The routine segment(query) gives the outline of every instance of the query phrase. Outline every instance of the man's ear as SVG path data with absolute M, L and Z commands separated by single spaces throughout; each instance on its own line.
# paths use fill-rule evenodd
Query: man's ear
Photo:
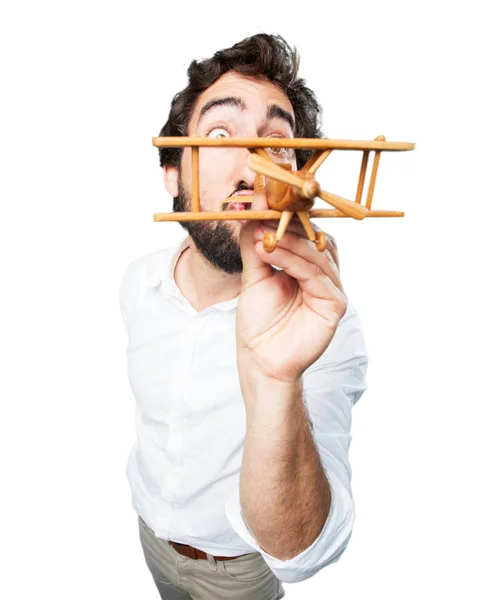
M 178 196 L 179 191 L 178 178 L 179 174 L 178 171 L 178 167 L 163 165 L 164 177 L 164 182 L 168 193 L 174 198 Z

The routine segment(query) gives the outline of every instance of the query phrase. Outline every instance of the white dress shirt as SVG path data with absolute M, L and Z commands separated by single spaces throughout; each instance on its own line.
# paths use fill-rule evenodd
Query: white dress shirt
M 120 306 L 128 337 L 127 357 L 129 380 L 136 402 L 135 418 L 137 437 L 127 464 L 127 476 L 131 487 L 133 507 L 158 537 L 190 545 L 214 555 L 233 556 L 258 551 L 280 581 L 291 583 L 309 578 L 326 565 L 336 561 L 348 545 L 355 517 L 348 452 L 350 441 L 351 409 L 366 389 L 367 355 L 359 317 L 350 304 L 326 352 L 303 373 L 304 396 L 313 427 L 313 436 L 331 487 L 331 507 L 324 528 L 311 546 L 290 560 L 279 560 L 261 549 L 244 522 L 239 499 L 239 480 L 246 426 L 245 406 L 239 383 L 236 356 L 235 321 L 238 298 L 218 303 L 198 312 L 181 293 L 174 279 L 175 266 L 181 253 L 189 244 L 189 235 L 178 244 L 140 258 L 127 266 L 120 287 Z

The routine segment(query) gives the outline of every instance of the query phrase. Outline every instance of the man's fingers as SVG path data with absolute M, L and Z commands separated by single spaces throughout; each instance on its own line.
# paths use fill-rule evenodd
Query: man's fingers
M 259 236 L 256 232 L 259 222 L 257 221 L 249 221 L 241 227 L 239 235 L 239 242 L 243 266 L 241 281 L 243 288 L 252 285 L 265 278 L 270 276 L 273 270 L 271 266 L 261 259 L 256 252 L 256 245 L 259 240 Z
M 277 246 L 273 253 L 266 253 L 260 245 L 258 250 L 260 257 L 271 264 L 283 269 L 284 273 L 296 279 L 302 291 L 306 293 L 305 303 L 315 312 L 327 318 L 334 319 L 336 310 L 339 314 L 339 319 L 344 315 L 347 305 L 347 299 L 345 293 L 340 286 L 336 285 L 332 278 L 328 277 L 316 263 L 309 260 L 303 256 L 294 252 L 293 248 L 286 249 L 281 246 Z
M 335 239 L 329 234 L 324 231 L 327 241 L 326 251 L 330 253 L 332 260 L 336 266 L 337 271 L 340 271 L 340 264 L 337 246 Z M 285 232 L 291 232 L 300 236 L 308 240 L 308 236 L 297 214 L 295 214 L 292 218 Z M 251 209 L 254 210 L 268 210 L 268 206 L 265 191 L 254 191 Z M 273 219 L 258 221 L 262 225 L 272 229 L 277 230 L 279 226 L 279 220 L 274 220 Z M 311 225 L 315 233 L 323 231 L 319 226 L 311 222 Z
M 282 239 L 278 242 L 276 247 L 287 250 L 292 253 L 318 266 L 325 275 L 330 278 L 334 285 L 343 292 L 343 286 L 340 277 L 338 266 L 335 261 L 331 251 L 331 247 L 327 247 L 324 252 L 319 252 L 316 248 L 315 244 L 308 239 L 305 232 L 300 236 L 298 232 L 286 231 Z M 266 231 L 274 231 L 275 228 L 267 226 L 268 221 L 262 224 Z
M 333 260 L 338 270 L 340 270 L 340 264 L 337 246 L 335 238 L 328 233 L 324 232 L 326 236 L 327 242 L 326 248 L 330 253 Z M 290 232 L 299 235 L 305 239 L 309 239 L 307 234 L 300 220 L 294 216 L 291 220 L 285 232 Z M 276 231 L 279 225 L 279 220 L 262 220 L 262 225 L 270 228 Z M 312 222 L 311 224 L 313 229 L 316 233 L 323 230 Z

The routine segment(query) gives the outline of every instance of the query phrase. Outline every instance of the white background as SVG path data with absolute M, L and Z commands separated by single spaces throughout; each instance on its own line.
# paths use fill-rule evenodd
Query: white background
M 351 543 L 340 561 L 300 584 L 285 585 L 287 598 L 391 599 L 493 598 L 494 484 L 493 298 L 494 156 L 493 31 L 486 2 L 307 2 L 298 6 L 270 2 L 206 3 L 194 8 L 190 2 L 17 2 L 0 13 L 1 77 L 1 252 L 2 268 L 1 353 L 1 492 L 2 598 L 153 599 L 159 598 L 143 558 L 124 468 L 134 439 L 134 400 L 128 383 L 125 360 L 126 338 L 118 307 L 118 289 L 124 266 L 135 258 L 170 245 L 183 236 L 178 223 L 153 223 L 153 212 L 170 212 L 172 203 L 163 186 L 157 151 L 150 143 L 166 120 L 173 94 L 185 86 L 187 65 L 256 32 L 280 33 L 301 52 L 301 73 L 322 104 L 324 133 L 330 138 L 371 139 L 383 133 L 389 141 L 415 141 L 415 152 L 382 154 L 373 207 L 407 212 L 404 219 L 316 221 L 338 239 L 344 285 L 363 322 L 370 356 L 369 388 L 354 409 L 351 457 L 357 518 Z M 340 154 L 320 169 L 322 188 L 353 198 L 361 159 L 357 153 Z

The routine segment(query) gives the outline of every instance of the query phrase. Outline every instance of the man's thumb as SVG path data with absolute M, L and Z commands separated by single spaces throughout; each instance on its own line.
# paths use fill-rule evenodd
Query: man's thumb
M 240 249 L 243 266 L 242 277 L 242 287 L 250 286 L 272 274 L 273 268 L 267 263 L 262 260 L 256 250 L 256 244 L 262 245 L 263 238 L 262 225 L 262 221 L 255 220 L 246 222 L 241 228 L 240 233 Z

